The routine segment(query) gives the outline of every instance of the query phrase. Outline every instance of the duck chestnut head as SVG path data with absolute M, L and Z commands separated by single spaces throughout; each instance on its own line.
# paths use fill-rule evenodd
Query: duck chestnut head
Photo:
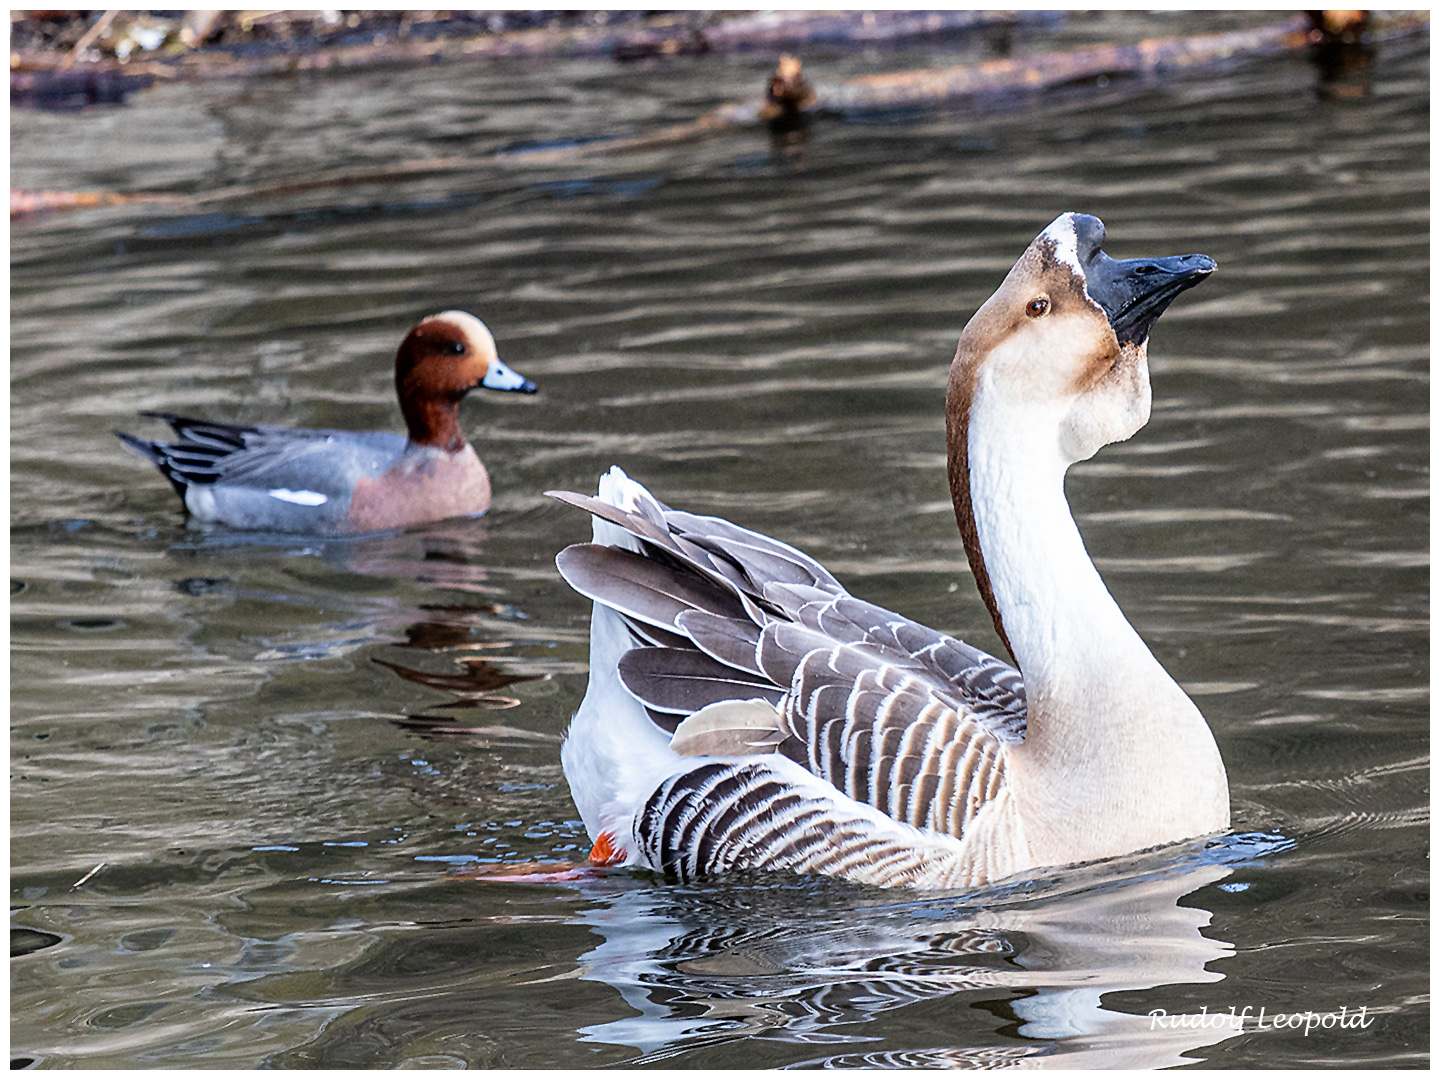
M 398 399 L 413 443 L 452 447 L 448 444 L 463 442 L 455 419 L 460 401 L 471 389 L 480 388 L 534 394 L 536 385 L 509 368 L 499 359 L 493 335 L 481 320 L 466 312 L 451 310 L 430 316 L 418 323 L 403 340 L 396 354 L 395 381 Z

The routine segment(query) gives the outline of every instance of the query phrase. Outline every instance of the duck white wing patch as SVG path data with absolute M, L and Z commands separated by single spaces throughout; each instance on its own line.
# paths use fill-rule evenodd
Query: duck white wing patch
M 241 485 L 265 491 L 272 497 L 301 505 L 321 505 L 329 499 L 309 489 L 267 488 L 277 477 L 278 470 L 312 456 L 328 457 L 336 451 L 335 432 L 284 428 L 271 425 L 232 425 L 188 418 L 169 413 L 149 412 L 141 414 L 158 418 L 169 424 L 179 438 L 172 444 L 134 440 L 129 444 L 154 462 L 177 489 L 187 488 L 187 504 L 197 516 L 206 516 L 189 503 L 189 495 L 210 484 Z M 403 437 L 396 436 L 396 454 L 403 444 Z M 316 468 L 327 468 L 323 461 Z
M 324 494 L 308 490 L 294 490 L 283 488 L 274 488 L 266 493 L 271 497 L 286 502 L 304 506 L 319 506 L 328 502 L 328 497 Z

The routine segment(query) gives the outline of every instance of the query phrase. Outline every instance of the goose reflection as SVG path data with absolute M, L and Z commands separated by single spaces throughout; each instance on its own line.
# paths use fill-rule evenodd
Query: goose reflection
M 1159 869 L 1153 855 L 1018 888 L 965 897 L 896 901 L 888 894 L 811 880 L 765 879 L 715 888 L 629 887 L 627 878 L 581 882 L 582 893 L 601 901 L 580 916 L 604 941 L 582 956 L 576 977 L 613 986 L 638 1015 L 581 1028 L 582 1039 L 636 1048 L 631 1066 L 666 1061 L 699 1049 L 753 1036 L 795 1045 L 875 1042 L 862 1025 L 896 1010 L 954 996 L 956 1045 L 828 1053 L 793 1064 L 813 1067 L 980 1066 L 1151 1068 L 1191 1063 L 1188 1053 L 1241 1033 L 1211 1013 L 1207 1027 L 1166 1024 L 1105 1005 L 1104 994 L 1219 982 L 1225 975 L 1206 966 L 1232 955 L 1232 945 L 1201 933 L 1211 920 L 1202 892 L 1231 875 L 1235 856 L 1256 849 L 1254 838 L 1233 837 L 1187 849 L 1178 866 L 1172 849 Z M 885 1031 L 905 1030 L 890 1019 Z

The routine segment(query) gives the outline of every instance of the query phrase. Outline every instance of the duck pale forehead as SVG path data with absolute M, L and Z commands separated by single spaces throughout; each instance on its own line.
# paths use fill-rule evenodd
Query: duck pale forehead
M 429 316 L 422 320 L 420 325 L 435 322 L 445 322 L 455 327 L 470 343 L 475 348 L 482 352 L 494 353 L 496 349 L 493 335 L 482 321 L 468 312 L 457 310 L 449 310 Z

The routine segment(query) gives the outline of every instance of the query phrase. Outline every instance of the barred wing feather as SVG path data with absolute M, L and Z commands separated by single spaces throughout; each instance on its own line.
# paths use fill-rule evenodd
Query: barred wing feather
M 653 793 L 636 819 L 635 832 L 648 864 L 682 880 L 731 871 L 780 870 L 844 877 L 879 885 L 947 886 L 966 883 L 968 867 L 959 842 L 951 837 L 923 833 L 842 798 L 786 760 L 769 757 L 725 761 L 707 760 L 666 780 Z
M 649 863 L 685 876 L 731 868 L 784 866 L 890 883 L 933 876 L 957 854 L 947 846 L 1004 787 L 1004 745 L 1021 741 L 1025 728 L 1025 691 L 1018 671 L 982 651 L 848 594 L 823 567 L 796 549 L 722 520 L 670 510 L 639 487 L 633 510 L 573 493 L 550 493 L 621 528 L 637 541 L 635 551 L 595 544 L 574 545 L 556 559 L 563 576 L 579 592 L 624 614 L 636 646 L 620 661 L 619 679 L 664 729 L 673 732 L 683 717 L 730 700 L 774 706 L 773 737 L 752 736 L 759 712 L 744 713 L 745 745 L 774 750 L 823 784 L 804 781 L 805 795 L 797 791 L 795 775 L 760 757 L 696 767 L 669 777 L 653 794 L 635 824 Z M 690 725 L 684 732 L 685 754 L 733 754 L 741 743 L 731 725 Z M 894 827 L 865 813 L 825 817 L 816 790 L 880 811 Z

